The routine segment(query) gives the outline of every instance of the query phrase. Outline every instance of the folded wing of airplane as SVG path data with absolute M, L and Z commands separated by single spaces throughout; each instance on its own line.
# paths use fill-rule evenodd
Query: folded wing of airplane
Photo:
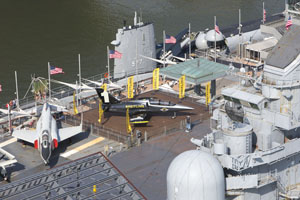
M 72 137 L 76 135 L 81 132 L 82 132 L 82 125 L 78 126 L 76 126 L 65 128 L 58 129 L 58 142 L 60 142 Z
M 51 81 L 55 83 L 56 83 L 68 86 L 69 87 L 74 89 L 89 90 L 93 90 L 94 88 L 87 85 L 83 83 L 81 83 L 81 86 L 79 85 L 68 83 L 52 79 Z
M 13 130 L 12 136 L 18 139 L 21 139 L 22 140 L 33 144 L 36 139 L 37 141 L 38 135 L 36 131 L 37 130 L 15 130 L 14 132 Z
M 139 56 L 153 61 L 157 62 L 161 64 L 166 64 L 171 65 L 176 64 L 178 63 L 167 59 L 166 61 L 165 59 L 165 61 L 153 58 L 141 55 Z
M 122 89 L 122 87 L 110 81 L 109 82 L 108 84 L 107 82 L 108 90 L 115 89 Z M 93 80 L 83 79 L 91 83 L 95 83 L 94 84 L 101 87 L 103 84 L 102 82 L 92 81 Z

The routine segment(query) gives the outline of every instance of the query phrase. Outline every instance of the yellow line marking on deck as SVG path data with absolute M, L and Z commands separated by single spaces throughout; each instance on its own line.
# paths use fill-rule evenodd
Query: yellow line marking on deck
M 12 138 L 2 143 L 0 143 L 0 148 L 1 148 L 8 145 L 17 141 L 17 139 L 16 138 Z
M 82 145 L 75 148 L 71 150 L 60 155 L 61 156 L 65 158 L 66 158 L 74 154 L 79 152 L 79 151 L 83 150 L 100 142 L 104 140 L 106 138 L 102 137 L 99 137 L 95 139 Z

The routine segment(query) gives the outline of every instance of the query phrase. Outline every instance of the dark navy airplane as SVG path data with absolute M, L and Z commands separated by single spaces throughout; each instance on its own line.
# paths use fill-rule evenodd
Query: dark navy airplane
M 96 88 L 97 93 L 99 97 L 102 101 L 103 103 L 102 108 L 104 112 L 125 113 L 126 113 L 127 109 L 129 109 L 130 121 L 131 123 L 138 124 L 144 124 L 149 122 L 145 119 L 147 116 L 147 114 L 150 114 L 162 112 L 174 112 L 186 110 L 192 110 L 193 108 L 186 106 L 175 104 L 169 101 L 163 101 L 158 99 L 152 98 L 144 98 L 136 100 L 132 100 L 124 102 L 122 102 L 115 98 L 106 91 L 105 91 L 101 88 Z M 135 118 L 130 118 L 133 117 Z

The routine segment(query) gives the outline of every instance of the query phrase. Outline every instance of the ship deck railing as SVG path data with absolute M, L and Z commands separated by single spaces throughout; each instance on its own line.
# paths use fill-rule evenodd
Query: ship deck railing
M 266 85 L 269 85 L 275 87 L 290 87 L 299 86 L 300 84 L 300 79 L 288 79 L 284 80 L 280 79 L 275 79 L 267 77 L 265 77 L 262 79 L 262 83 Z
M 73 95 L 74 89 L 64 85 L 60 86 L 59 87 L 57 83 L 52 83 L 55 88 L 51 89 L 51 97 L 54 99 L 60 100 L 61 99 Z M 24 110 L 35 106 L 35 101 L 42 102 L 46 100 L 44 99 L 36 100 L 34 94 L 19 100 L 19 102 L 20 108 Z M 105 79 L 106 72 L 104 73 L 98 74 L 81 80 L 81 82 L 91 87 L 100 87 L 84 79 L 88 79 L 88 80 L 100 82 Z M 134 70 L 125 74 L 125 78 L 135 74 L 137 72 Z M 111 75 L 111 80 L 114 82 L 118 80 L 119 79 L 114 79 Z M 1 113 L 0 114 L 0 118 L 6 116 L 5 114 Z M 2 108 L 6 108 L 6 104 L 2 104 Z M 110 74 L 114 74 L 113 69 Z M 73 82 L 74 84 L 77 82 Z

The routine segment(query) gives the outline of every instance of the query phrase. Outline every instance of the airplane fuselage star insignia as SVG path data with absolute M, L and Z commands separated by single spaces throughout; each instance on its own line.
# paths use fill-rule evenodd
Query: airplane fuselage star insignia
M 169 109 L 164 107 L 160 109 L 163 113 L 164 112 L 169 111 L 167 110 Z

